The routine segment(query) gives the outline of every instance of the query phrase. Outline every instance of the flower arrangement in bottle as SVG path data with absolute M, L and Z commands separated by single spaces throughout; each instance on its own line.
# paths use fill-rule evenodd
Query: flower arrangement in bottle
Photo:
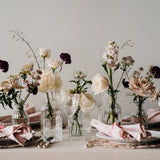
M 92 104 L 96 102 L 95 101 L 93 97 L 88 92 L 87 94 L 88 86 L 89 85 L 93 84 L 92 83 L 90 80 L 86 80 L 86 74 L 85 74 L 81 71 L 77 71 L 74 76 L 74 80 L 69 81 L 73 83 L 77 86 L 72 90 L 70 90 L 70 93 L 73 94 L 79 94 L 80 96 L 78 108 L 74 115 L 73 116 L 73 120 L 71 124 L 71 130 L 70 132 L 72 136 L 81 136 L 82 134 L 82 123 L 81 125 L 80 120 L 81 118 L 79 117 L 80 111 L 84 112 L 93 109 L 93 108 Z
M 38 81 L 40 78 L 40 74 L 38 71 L 34 71 L 34 65 L 31 63 L 28 64 L 23 66 L 18 74 L 14 75 L 10 75 L 5 81 L 1 82 L 0 87 L 0 102 L 5 109 L 5 106 L 10 106 L 8 107 L 13 108 L 13 103 L 17 106 L 17 110 L 16 112 L 17 114 L 12 116 L 13 123 L 29 123 L 28 120 L 26 113 L 24 111 L 24 106 L 26 102 L 31 94 L 36 95 L 38 91 L 38 85 L 39 85 Z M 23 97 L 24 93 L 27 95 Z M 23 118 L 24 120 L 24 121 L 22 120 Z M 23 95 L 22 94 L 23 92 Z
M 121 112 L 121 109 L 117 102 L 117 93 L 119 92 L 119 88 L 121 84 L 123 77 L 126 71 L 130 69 L 130 67 L 134 64 L 134 60 L 131 56 L 125 57 L 121 60 L 123 61 L 118 61 L 118 59 L 119 51 L 126 46 L 134 47 L 133 46 L 134 43 L 130 42 L 132 41 L 126 41 L 120 48 L 118 45 L 115 41 L 109 42 L 108 41 L 108 46 L 106 47 L 105 52 L 103 55 L 104 62 L 102 65 L 103 68 L 106 73 L 107 76 L 103 76 L 100 74 L 99 73 L 95 75 L 92 79 L 92 88 L 91 86 L 92 91 L 96 94 L 101 94 L 99 93 L 107 92 L 110 98 L 110 102 L 106 112 L 107 113 L 107 117 L 105 119 L 105 123 L 109 124 L 113 124 L 115 121 L 119 121 L 120 118 L 117 116 L 120 116 Z M 114 81 L 114 75 L 118 70 L 122 70 L 121 71 L 120 77 L 117 84 L 115 86 Z M 122 60 L 125 59 L 126 59 L 126 61 Z
M 137 111 L 136 115 L 132 116 L 131 119 L 131 123 L 137 123 L 148 124 L 148 119 L 144 109 L 143 110 L 143 105 L 144 103 L 148 98 L 153 102 L 159 99 L 159 91 L 154 85 L 154 81 L 153 83 L 154 78 L 160 78 L 159 74 L 160 72 L 160 68 L 156 66 L 150 66 L 150 67 L 147 73 L 143 75 L 143 71 L 144 71 L 143 67 L 140 67 L 138 71 L 137 70 L 132 73 L 134 74 L 130 77 L 127 75 L 126 79 L 123 79 L 123 83 L 122 81 L 124 87 L 129 89 L 132 93 L 130 96 L 133 96 L 133 101 L 137 106 Z
M 40 78 L 38 82 L 39 83 L 38 90 L 41 92 L 46 94 L 47 100 L 48 112 L 47 117 L 51 119 L 53 119 L 54 113 L 50 100 L 50 98 L 49 94 L 52 90 L 56 88 L 60 88 L 62 85 L 62 80 L 59 78 L 61 78 L 57 72 L 54 71 L 60 68 L 59 73 L 62 69 L 63 63 L 68 64 L 72 63 L 71 62 L 71 56 L 67 53 L 61 53 L 60 56 L 61 61 L 59 61 L 55 59 L 51 59 L 51 50 L 47 48 L 40 48 L 36 51 L 40 54 L 40 56 L 43 60 L 43 65 L 41 68 L 41 62 L 38 57 L 38 56 L 32 47 L 29 41 L 26 40 L 25 35 L 24 33 L 17 30 L 11 30 L 11 33 L 13 33 L 13 38 L 16 39 L 17 43 L 19 41 L 21 41 L 27 45 L 30 50 L 28 51 L 32 53 L 31 54 L 27 53 L 29 57 L 33 57 L 37 65 L 39 72 L 41 72 Z M 48 64 L 50 69 L 47 69 L 46 66 L 46 58 Z

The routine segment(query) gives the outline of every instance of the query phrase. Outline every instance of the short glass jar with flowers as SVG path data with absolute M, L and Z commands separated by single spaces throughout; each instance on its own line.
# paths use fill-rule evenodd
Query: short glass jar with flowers
M 77 71 L 74 76 L 74 80 L 69 81 L 73 83 L 77 86 L 72 90 L 69 91 L 74 95 L 74 94 L 78 94 L 80 95 L 78 108 L 73 116 L 73 118 L 69 127 L 70 127 L 70 132 L 71 136 L 82 136 L 82 127 L 83 114 L 84 112 L 88 112 L 93 109 L 93 105 L 95 102 L 95 101 L 91 94 L 87 93 L 88 87 L 88 85 L 90 85 L 93 83 L 89 80 L 86 80 L 86 74 L 85 74 L 81 71 Z M 87 125 L 88 129 L 90 127 L 90 123 L 88 127 Z M 85 131 L 86 129 L 83 128 Z
M 29 120 L 28 115 L 24 110 L 24 106 L 26 102 L 31 94 L 36 95 L 38 91 L 38 84 L 39 86 L 38 80 L 40 79 L 40 75 L 38 71 L 34 71 L 34 65 L 31 63 L 28 64 L 23 66 L 20 71 L 17 75 L 10 75 L 5 81 L 1 82 L 0 87 L 0 103 L 1 103 L 3 107 L 8 106 L 11 108 L 13 108 L 13 104 L 15 104 L 17 109 L 16 110 L 13 114 L 12 119 L 13 124 L 16 124 L 25 123 L 29 124 Z M 24 91 L 26 94 L 26 95 L 23 99 Z
M 52 100 L 55 99 L 53 92 L 55 91 L 56 94 L 60 92 L 59 91 L 62 86 L 62 81 L 60 73 L 61 72 L 63 63 L 68 64 L 72 63 L 71 62 L 71 56 L 67 53 L 63 53 L 60 55 L 60 59 L 62 60 L 59 61 L 55 59 L 51 59 L 51 50 L 47 48 L 39 48 L 36 53 L 32 47 L 29 41 L 27 41 L 24 33 L 17 30 L 11 30 L 11 33 L 13 33 L 13 38 L 17 40 L 15 41 L 21 41 L 28 46 L 29 50 L 30 49 L 28 53 L 28 57 L 34 58 L 35 62 L 37 65 L 38 69 L 41 73 L 40 78 L 38 81 L 39 87 L 38 85 L 38 90 L 46 95 L 46 102 L 44 106 L 42 108 L 42 112 L 41 117 L 42 121 L 41 126 L 42 126 L 42 130 L 44 129 L 43 126 L 49 127 L 47 128 L 50 129 L 46 132 L 42 132 L 43 134 L 46 133 L 46 137 L 49 132 L 53 134 L 52 130 L 55 126 L 55 121 L 56 115 L 60 118 L 59 114 L 58 113 L 56 114 L 54 110 L 56 107 L 53 106 Z M 41 65 L 41 61 L 39 61 L 39 56 L 38 58 L 37 52 L 43 60 L 42 64 Z M 46 66 L 46 59 L 47 61 L 48 66 L 49 64 L 49 70 Z M 59 67 L 59 71 L 58 72 L 56 71 Z M 58 118 L 57 121 L 59 121 Z M 47 123 L 44 122 L 47 121 Z
M 156 66 L 151 66 L 146 74 L 147 75 L 142 75 L 143 70 L 144 71 L 143 67 L 140 67 L 138 71 L 134 71 L 133 75 L 132 75 L 130 79 L 128 75 L 125 80 L 124 78 L 122 83 L 124 87 L 129 89 L 129 90 L 134 93 L 128 95 L 133 96 L 133 101 L 136 105 L 137 106 L 137 110 L 135 114 L 131 115 L 128 119 L 129 123 L 140 123 L 145 125 L 147 129 L 148 123 L 148 116 L 143 106 L 144 106 L 144 103 L 148 98 L 153 102 L 159 99 L 159 92 L 157 88 L 154 85 L 153 79 L 156 78 L 160 78 L 160 77 L 158 77 L 157 71 L 155 71 Z M 160 69 L 159 70 L 160 72 Z
M 40 48 L 38 51 L 40 55 L 43 59 L 43 66 L 41 78 L 39 81 L 39 88 L 38 86 L 39 91 L 46 94 L 46 98 L 47 100 L 46 105 L 42 107 L 42 117 L 41 115 L 42 121 L 41 125 L 42 127 L 42 134 L 43 138 L 46 138 L 50 136 L 56 136 L 57 130 L 56 126 L 63 126 L 61 125 L 57 125 L 56 122 L 57 117 L 61 118 L 60 117 L 59 115 L 60 107 L 60 90 L 62 86 L 63 82 L 61 78 L 61 74 L 60 73 L 62 70 L 63 63 L 70 64 L 71 62 L 71 56 L 67 53 L 62 53 L 60 56 L 61 60 L 59 61 L 55 59 L 52 59 L 50 58 L 51 52 L 49 49 Z M 49 67 L 49 69 L 46 69 L 46 60 L 47 58 L 47 63 Z M 64 55 L 63 59 L 62 60 L 61 56 Z M 67 58 L 67 59 L 64 58 L 68 57 Z M 59 70 L 59 71 L 56 70 L 60 69 Z M 51 97 L 50 95 L 51 92 Z
M 104 60 L 105 60 L 102 66 L 107 75 L 107 77 L 103 76 L 100 74 L 99 73 L 95 75 L 92 79 L 92 88 L 91 86 L 92 91 L 96 94 L 98 94 L 102 93 L 106 91 L 108 93 L 109 99 L 106 99 L 107 103 L 106 104 L 108 103 L 108 107 L 105 107 L 105 109 L 104 122 L 108 124 L 112 124 L 115 122 L 119 122 L 121 119 L 121 108 L 119 104 L 117 102 L 117 95 L 119 91 L 120 93 L 119 88 L 120 86 L 124 75 L 127 69 L 128 71 L 132 65 L 133 65 L 134 61 L 131 56 L 125 57 L 120 61 L 118 61 L 118 59 L 119 51 L 126 46 L 134 47 L 133 46 L 134 43 L 130 42 L 132 41 L 126 41 L 120 48 L 117 43 L 113 41 L 114 42 L 108 42 L 108 46 L 106 47 L 105 52 L 103 55 Z M 121 70 L 121 74 L 116 86 L 114 83 L 115 80 L 113 76 L 117 70 Z M 126 59 L 126 61 L 122 60 L 125 59 Z

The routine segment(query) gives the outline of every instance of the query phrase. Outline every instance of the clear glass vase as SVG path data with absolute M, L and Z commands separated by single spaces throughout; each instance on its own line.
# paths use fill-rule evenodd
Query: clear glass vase
M 82 136 L 82 110 L 81 112 L 80 108 L 79 106 L 76 112 L 73 117 L 72 116 L 71 122 L 67 122 L 71 124 L 67 124 L 70 125 L 70 136 L 76 136 L 74 137 L 81 136 Z
M 54 112 L 60 112 L 63 107 L 63 106 L 61 102 L 61 90 L 59 89 L 53 89 L 55 90 L 51 91 L 51 100 L 50 101 L 54 110 Z
M 148 127 L 148 116 L 146 111 L 144 111 L 146 110 L 142 108 L 142 105 L 138 105 L 140 106 L 137 106 L 137 109 L 135 113 L 131 115 L 130 120 L 131 124 L 135 124 L 139 123 L 145 126 L 146 130 Z
M 15 124 L 13 125 L 17 124 L 26 123 L 24 124 L 29 124 L 29 117 L 27 112 L 23 110 L 25 109 L 24 108 L 23 105 L 16 104 L 16 109 L 13 114 L 12 117 L 12 124 Z
M 105 110 L 104 113 L 104 123 L 112 125 L 112 124 L 116 122 L 117 123 L 121 123 L 121 118 L 122 114 L 121 111 L 121 107 L 117 102 L 117 95 L 109 95 L 108 99 L 105 100 L 107 100 L 106 104 L 106 108 L 103 110 Z
M 48 106 L 47 108 L 47 103 L 41 107 L 41 134 L 43 139 L 45 140 L 50 137 L 54 137 L 56 140 L 57 141 L 62 141 L 62 118 L 61 118 L 59 113 L 57 111 L 57 113 L 52 116 L 54 117 L 47 116 L 49 115 Z
M 82 113 L 82 134 L 84 135 L 88 135 L 86 134 L 90 133 L 91 129 L 91 118 L 90 111 L 86 111 Z

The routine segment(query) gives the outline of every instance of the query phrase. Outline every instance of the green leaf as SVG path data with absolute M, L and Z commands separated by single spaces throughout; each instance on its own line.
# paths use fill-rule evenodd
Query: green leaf
M 77 83 L 78 82 L 74 80 L 72 80 L 70 81 L 69 82 Z
M 8 93 L 8 97 L 9 96 L 14 92 L 14 89 L 10 89 Z
M 25 72 L 21 72 L 20 74 L 21 78 L 25 81 L 27 78 L 27 74 Z
M 115 70 L 119 69 L 120 65 L 121 67 L 120 61 L 117 65 L 116 69 Z
M 88 83 L 85 83 L 87 82 L 83 83 L 82 88 Z
M 92 84 L 92 81 L 83 80 L 87 83 L 90 84 Z
M 106 60 L 102 65 L 102 66 L 108 75 L 107 63 Z

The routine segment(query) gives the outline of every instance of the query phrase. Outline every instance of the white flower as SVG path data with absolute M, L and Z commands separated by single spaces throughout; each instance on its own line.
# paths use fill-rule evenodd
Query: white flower
M 41 57 L 45 58 L 49 58 L 51 55 L 51 50 L 47 48 L 39 48 L 38 50 L 38 54 L 39 53 Z
M 56 89 L 60 89 L 62 87 L 63 83 L 61 76 L 62 75 L 58 72 L 54 72 L 53 75 L 54 73 L 55 81 L 54 88 Z
M 34 66 L 34 64 L 32 63 L 28 63 L 30 64 L 27 64 L 23 66 L 22 67 L 20 70 L 20 72 L 28 72 L 32 70 Z
M 62 62 L 55 59 L 49 59 L 47 62 L 50 68 L 52 69 L 56 69 L 61 66 L 62 66 Z
M 94 93 L 97 94 L 105 92 L 108 88 L 109 86 L 109 82 L 107 78 L 98 73 L 92 78 L 92 84 L 91 88 Z
M 41 84 L 38 86 L 39 91 L 44 93 L 54 89 L 55 83 L 55 77 L 52 71 L 45 69 L 43 69 L 42 72 L 41 78 L 38 82 Z
M 81 94 L 80 97 L 79 105 L 82 111 L 84 111 L 93 109 L 95 108 L 91 105 L 94 103 L 95 103 L 95 99 L 92 97 L 93 96 L 87 93 L 85 94 Z
M 110 59 L 108 59 L 107 62 L 107 66 L 114 70 L 115 69 L 117 68 L 117 65 L 114 60 Z
M 74 76 L 75 78 L 79 78 L 83 79 L 87 76 L 86 75 L 84 72 L 80 71 L 76 72 Z
M 116 69 L 117 64 L 116 63 L 117 59 L 118 61 L 119 46 L 114 42 L 109 42 L 109 45 L 106 47 L 105 52 L 103 55 L 103 57 L 107 63 L 107 66 L 111 68 L 112 69 Z

